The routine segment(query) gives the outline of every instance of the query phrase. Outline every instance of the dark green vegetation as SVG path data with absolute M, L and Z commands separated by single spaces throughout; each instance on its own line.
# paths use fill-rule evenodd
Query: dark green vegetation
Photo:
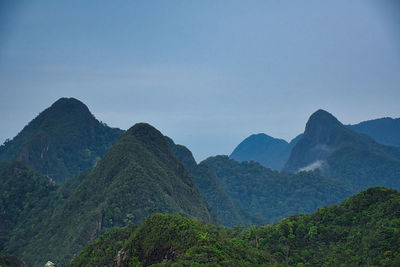
M 312 115 L 307 123 L 303 138 L 296 144 L 292 150 L 290 157 L 285 167 L 286 171 L 312 170 L 318 168 L 329 177 L 342 181 L 350 183 L 357 189 L 364 189 L 368 187 L 377 185 L 400 189 L 400 149 L 383 145 L 377 143 L 371 138 L 365 135 L 357 133 L 347 128 L 334 117 L 326 111 L 320 110 Z
M 40 172 L 52 178 L 57 183 L 63 183 L 67 179 L 74 176 L 79 172 L 93 166 L 107 151 L 123 132 L 122 130 L 109 127 L 95 119 L 86 106 L 78 100 L 71 98 L 61 98 L 50 107 L 42 112 L 23 129 L 17 136 L 0 147 L 0 161 L 19 160 L 24 162 Z
M 112 236 L 122 236 L 115 232 L 110 235 L 102 237 L 86 248 L 77 258 L 73 260 L 69 266 L 82 266 L 83 263 L 87 266 L 103 266 L 108 265 L 111 261 L 107 259 L 113 258 L 116 266 L 258 266 L 262 265 L 269 266 L 275 264 L 268 253 L 260 251 L 253 247 L 248 243 L 239 238 L 239 233 L 224 227 L 219 227 L 197 221 L 184 218 L 174 215 L 166 215 L 156 214 L 148 218 L 125 239 L 123 247 L 119 252 L 110 248 L 108 253 L 102 249 L 111 245 L 103 245 L 102 239 L 108 242 L 113 239 Z M 101 258 L 107 258 L 103 262 Z M 117 242 L 122 242 L 119 238 Z M 119 231 L 125 231 L 124 228 Z
M 83 177 L 77 177 L 81 181 L 78 185 L 71 183 L 62 188 L 58 196 L 59 200 L 55 206 L 50 208 L 50 216 L 39 216 L 40 222 L 24 229 L 10 245 L 13 254 L 21 256 L 29 265 L 39 266 L 45 261 L 50 260 L 58 264 L 66 263 L 81 249 L 99 234 L 109 229 L 140 222 L 149 215 L 156 213 L 173 213 L 192 218 L 198 218 L 208 222 L 216 222 L 204 198 L 199 191 L 193 179 L 183 166 L 176 158 L 161 133 L 147 124 L 137 124 L 125 132 L 93 170 Z M 26 242 L 18 242 L 18 238 L 26 238 Z
M 255 162 L 244 162 L 240 163 L 225 156 L 217 156 L 206 159 L 202 164 L 206 164 L 212 168 L 229 196 L 243 208 L 248 210 L 252 214 L 257 215 L 267 222 L 273 222 L 287 216 L 300 213 L 313 212 L 318 208 L 327 205 L 338 203 L 353 193 L 352 189 L 347 185 L 327 178 L 317 172 L 301 172 L 297 174 L 282 173 L 266 168 Z
M 268 226 L 253 226 L 242 232 L 239 228 L 235 230 L 206 224 L 172 215 L 154 215 L 145 220 L 138 228 L 132 228 L 130 236 L 125 228 L 111 233 L 100 238 L 83 250 L 79 256 L 71 262 L 70 266 L 78 266 L 84 264 L 88 266 L 102 266 L 110 264 L 112 258 L 115 266 L 279 266 L 398 266 L 400 262 L 400 194 L 393 190 L 380 187 L 373 187 L 345 200 L 342 204 L 322 208 L 311 214 L 293 216 L 282 220 L 276 224 Z M 116 247 L 123 247 L 118 252 Z M 117 246 L 111 242 L 118 242 Z
M 280 262 L 295 266 L 400 266 L 400 194 L 393 190 L 380 187 L 374 187 L 360 193 L 348 199 L 341 204 L 323 208 L 312 214 L 291 217 L 283 220 L 277 224 L 270 227 L 253 228 L 248 230 L 248 240 L 253 242 L 260 250 L 269 251 Z
M 395 146 L 400 147 L 400 118 L 392 119 L 394 118 L 379 118 L 381 119 L 370 120 L 362 122 L 358 124 L 352 125 L 347 125 L 348 128 L 359 133 L 365 134 L 371 137 L 379 143 L 390 146 Z
M 268 168 L 275 170 L 281 170 L 288 159 L 292 148 L 297 142 L 301 136 L 300 135 L 294 139 L 289 143 L 284 140 L 274 138 L 265 134 L 253 134 L 240 143 L 234 150 L 229 157 L 240 162 L 247 161 L 255 161 Z
M 1 179 L 0 188 L 0 251 L 11 250 L 9 243 L 19 243 L 25 241 L 17 239 L 15 233 L 17 229 L 23 228 L 30 229 L 31 225 L 39 223 L 41 219 L 31 215 L 46 209 L 51 199 L 53 198 L 57 188 L 48 177 L 44 176 L 29 168 L 20 162 L 14 162 L 0 165 L 0 175 Z
M 114 261 L 119 251 L 122 249 L 125 242 L 131 235 L 133 231 L 138 227 L 133 224 L 117 229 L 111 230 L 97 238 L 96 240 L 91 243 L 82 250 L 77 257 L 76 257 L 70 262 L 69 266 L 91 266 L 95 267 L 100 266 L 113 266 Z
M 272 171 L 253 161 L 240 163 L 225 156 L 212 157 L 198 164 L 186 147 L 176 144 L 148 124 L 137 124 L 121 135 L 121 130 L 109 128 L 95 119 L 86 106 L 77 100 L 62 98 L 42 113 L 20 132 L 19 136 L 0 147 L 0 252 L 9 254 L 0 257 L 0 264 L 20 265 L 16 255 L 32 266 L 43 266 L 49 259 L 59 265 L 65 264 L 86 245 L 102 234 L 106 233 L 82 251 L 71 264 L 78 266 L 91 266 L 135 264 L 166 266 L 196 265 L 255 266 L 264 264 L 315 265 L 389 265 L 398 262 L 398 216 L 398 192 L 382 188 L 370 189 L 346 201 L 342 205 L 321 209 L 311 215 L 295 215 L 272 226 L 252 227 L 242 233 L 243 226 L 236 226 L 234 230 L 205 223 L 223 224 L 229 226 L 276 222 L 283 217 L 301 213 L 314 212 L 317 208 L 339 202 L 360 189 L 374 185 L 383 185 L 400 188 L 400 149 L 379 144 L 369 137 L 348 129 L 329 113 L 320 110 L 311 116 L 304 135 L 297 138 L 286 169 L 297 173 Z M 243 146 L 258 149 L 258 145 L 251 137 Z M 280 152 L 264 144 L 270 158 Z M 118 228 L 143 222 L 150 215 L 143 225 Z M 151 215 L 156 213 L 171 213 L 176 215 Z M 300 169 L 306 170 L 319 169 L 309 172 L 296 172 Z M 276 140 L 261 138 L 261 142 Z
M 255 218 L 243 209 L 236 203 L 234 203 L 227 193 L 226 193 L 219 180 L 211 168 L 207 164 L 203 163 L 197 164 L 190 150 L 184 146 L 175 144 L 172 139 L 166 137 L 168 143 L 176 156 L 191 174 L 200 190 L 215 213 L 221 223 L 227 226 L 244 225 L 250 225 L 261 221 Z
M 0 254 L 0 266 L 3 267 L 26 267 L 25 263 L 16 257 L 12 255 L 2 254 Z

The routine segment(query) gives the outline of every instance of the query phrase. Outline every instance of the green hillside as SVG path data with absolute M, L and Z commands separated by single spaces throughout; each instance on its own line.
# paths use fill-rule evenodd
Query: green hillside
M 275 263 L 267 253 L 259 251 L 239 238 L 237 233 L 227 228 L 212 225 L 174 215 L 166 215 L 156 214 L 146 219 L 139 227 L 132 231 L 129 237 L 122 240 L 118 237 L 125 235 L 126 228 L 102 237 L 84 249 L 68 266 L 110 266 L 112 261 L 117 266 L 262 266 L 271 266 Z M 116 238 L 118 243 L 123 242 L 123 248 L 119 251 L 112 249 L 105 250 L 101 248 L 110 247 L 113 243 Z
M 15 137 L 0 147 L 0 161 L 20 160 L 26 163 L 38 171 L 52 178 L 57 184 L 66 182 L 65 180 L 76 175 L 80 171 L 90 168 L 105 154 L 123 132 L 121 129 L 111 128 L 100 122 L 91 114 L 89 110 L 83 103 L 76 99 L 72 98 L 61 98 L 50 107 L 43 111 L 34 119 Z
M 283 220 L 277 224 L 269 227 L 254 228 L 248 231 L 248 240 L 254 242 L 258 248 L 270 252 L 280 262 L 293 266 L 400 266 L 400 194 L 396 191 L 380 187 L 375 187 L 364 191 L 348 199 L 341 204 L 323 208 L 312 214 L 291 217 Z
M 109 229 L 140 222 L 148 216 L 155 213 L 170 213 L 177 214 L 191 218 L 197 218 L 209 222 L 216 222 L 204 198 L 199 191 L 193 179 L 180 162 L 176 159 L 161 133 L 148 124 L 141 123 L 134 126 L 125 132 L 94 169 L 87 174 L 76 188 L 72 190 L 64 190 L 67 198 L 54 208 L 50 217 L 42 218 L 42 221 L 32 228 L 37 234 L 30 236 L 31 229 L 27 229 L 19 235 L 31 237 L 26 243 L 20 244 L 11 242 L 10 246 L 16 247 L 14 254 L 18 255 L 30 265 L 39 266 L 45 261 L 50 260 L 59 265 L 68 262 L 72 256 L 101 233 Z
M 354 192 L 348 184 L 332 180 L 316 172 L 301 172 L 297 174 L 282 173 L 266 168 L 255 162 L 244 162 L 240 163 L 225 156 L 211 157 L 202 162 L 210 166 L 218 177 L 222 185 L 230 197 L 242 207 L 252 214 L 257 215 L 267 222 L 273 222 L 290 215 L 301 213 L 314 212 L 317 208 L 339 202 L 349 196 Z
M 197 164 L 190 150 L 184 146 L 175 144 L 172 139 L 166 137 L 167 140 L 174 153 L 192 175 L 198 187 L 217 216 L 220 222 L 226 226 L 245 225 L 250 225 L 261 221 L 260 220 L 251 215 L 243 209 L 240 208 L 240 205 L 234 202 L 225 191 L 220 182 L 213 171 L 208 165 L 203 163 Z
M 0 254 L 0 266 L 5 267 L 26 267 L 26 264 L 22 261 L 16 257 L 12 255 L 2 254 Z
M 11 250 L 7 242 L 15 242 L 20 244 L 26 240 L 15 239 L 13 232 L 16 228 L 26 227 L 29 232 L 31 224 L 40 223 L 40 218 L 30 216 L 42 210 L 46 210 L 50 202 L 53 198 L 56 192 L 57 188 L 49 178 L 29 168 L 21 162 L 12 162 L 14 163 L 1 164 L 0 169 L 0 251 Z
M 112 266 L 148 266 L 398 266 L 400 262 L 400 192 L 380 187 L 373 187 L 347 199 L 340 204 L 322 208 L 311 214 L 294 216 L 283 219 L 274 225 L 253 226 L 244 231 L 237 229 L 233 230 L 223 227 L 218 227 L 173 215 L 154 215 L 149 217 L 138 227 L 124 228 L 106 234 L 87 246 L 68 266 Z

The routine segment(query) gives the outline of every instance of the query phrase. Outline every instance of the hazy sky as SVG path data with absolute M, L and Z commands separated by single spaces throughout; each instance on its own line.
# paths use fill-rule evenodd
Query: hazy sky
M 345 124 L 387 116 L 400 118 L 400 1 L 393 0 L 271 1 L 186 0 L 134 1 L 64 1 L 44 0 L 26 1 L 2 0 L 0 6 L 0 142 L 13 137 L 31 120 L 60 97 L 74 97 L 83 101 L 97 118 L 111 126 L 127 129 L 137 122 L 148 122 L 179 143 L 191 149 L 198 161 L 212 155 L 231 153 L 237 144 L 250 134 L 263 132 L 272 136 L 290 140 L 303 131 L 308 117 L 319 107 L 329 111 Z

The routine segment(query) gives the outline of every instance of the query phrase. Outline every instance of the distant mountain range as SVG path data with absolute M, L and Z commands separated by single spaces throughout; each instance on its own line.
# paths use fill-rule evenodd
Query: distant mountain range
M 230 157 L 240 162 L 253 160 L 268 168 L 275 170 L 281 171 L 289 158 L 291 151 L 294 146 L 304 135 L 300 134 L 289 143 L 282 139 L 275 138 L 262 133 L 251 135 L 240 143 L 231 154 Z M 400 147 L 400 118 L 395 119 L 389 118 L 382 118 L 363 122 L 353 125 L 346 125 L 346 127 L 358 133 L 364 134 L 369 136 L 379 143 L 390 146 Z
M 291 150 L 293 147 L 301 137 L 300 135 L 294 139 L 289 143 L 282 139 L 277 139 L 262 133 L 252 135 L 247 138 L 238 145 L 231 154 L 230 158 L 234 159 L 240 162 L 253 160 L 261 164 L 266 167 L 270 168 L 274 170 L 281 170 L 289 157 Z
M 274 226 L 255 228 L 254 224 L 278 222 L 282 218 L 302 213 L 310 213 L 324 206 L 337 203 L 365 188 L 377 185 L 400 189 L 400 148 L 381 144 L 369 136 L 353 131 L 351 126 L 345 126 L 332 115 L 322 110 L 315 112 L 308 121 L 304 132 L 289 143 L 263 134 L 253 135 L 241 143 L 231 156 L 219 156 L 211 157 L 197 164 L 191 152 L 185 146 L 176 144 L 149 124 L 139 122 L 126 131 L 109 127 L 95 119 L 83 103 L 73 98 L 61 98 L 29 123 L 17 136 L 0 147 L 0 254 L 0 263 L 7 266 L 8 262 L 25 264 L 10 254 L 18 255 L 29 266 L 43 266 L 47 259 L 64 266 L 84 247 L 103 233 L 108 232 L 86 249 L 92 254 L 82 254 L 71 263 L 97 262 L 93 265 L 156 264 L 162 261 L 181 264 L 204 263 L 206 255 L 213 255 L 210 262 L 225 265 L 298 264 L 309 262 L 320 266 L 318 259 L 309 255 L 308 248 L 320 244 L 325 250 L 330 231 L 338 234 L 350 232 L 344 228 L 353 218 L 378 220 L 371 213 L 386 214 L 384 220 L 396 220 L 398 213 L 389 218 L 385 212 L 397 212 L 395 207 L 373 205 L 377 210 L 369 210 L 368 214 L 360 213 L 350 200 L 344 202 L 345 211 L 334 206 L 323 214 L 319 211 L 310 217 L 297 216 L 283 220 Z M 364 132 L 380 134 L 380 138 L 394 142 L 396 120 L 385 120 L 386 130 L 377 131 L 383 121 L 378 120 L 361 123 Z M 399 193 L 387 189 L 375 188 L 362 195 L 362 204 L 382 201 Z M 378 260 L 367 260 L 367 264 L 393 263 L 398 255 L 394 252 L 371 250 Z M 396 237 L 397 232 L 391 232 L 397 221 L 380 221 L 376 227 Z M 363 253 L 336 240 L 335 246 L 345 247 L 358 255 Z M 378 238 L 362 224 L 358 232 Z M 284 172 L 274 171 L 256 162 L 281 168 L 284 164 Z M 381 244 L 381 249 L 396 248 L 397 242 Z M 326 254 L 338 258 L 338 254 L 321 252 L 318 257 L 323 259 Z M 351 261 L 326 259 L 334 263 L 355 263 Z M 331 216 L 341 218 L 345 225 L 333 220 Z M 103 256 L 90 257 L 100 251 Z M 253 157 L 250 162 L 241 156 Z M 219 224 L 235 228 L 230 230 Z M 358 240 L 368 244 L 370 240 Z M 381 258 L 384 252 L 389 258 Z M 244 226 L 250 228 L 242 232 Z
M 353 184 L 356 188 L 361 189 L 376 185 L 386 186 L 400 190 L 400 149 L 395 147 L 386 146 L 378 143 L 368 136 L 353 131 L 346 127 L 341 123 L 331 114 L 323 110 L 319 110 L 310 117 L 307 123 L 304 135 L 293 148 L 290 156 L 284 168 L 284 171 L 298 172 L 319 169 L 328 176 L 335 179 Z
M 362 122 L 358 124 L 352 125 L 347 125 L 348 128 L 359 133 L 365 134 L 373 138 L 377 142 L 385 145 L 392 146 L 400 147 L 400 118 L 392 119 L 394 118 L 382 118 L 380 119 L 370 120 Z

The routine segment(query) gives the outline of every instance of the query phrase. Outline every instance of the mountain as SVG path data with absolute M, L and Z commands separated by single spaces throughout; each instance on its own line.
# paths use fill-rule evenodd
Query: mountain
M 0 253 L 0 266 L 5 267 L 26 267 L 26 264 L 22 261 L 16 257 L 12 255 L 3 254 L 2 256 Z
M 162 134 L 150 125 L 143 123 L 135 125 L 125 132 L 98 163 L 95 168 L 88 173 L 66 199 L 54 208 L 50 216 L 42 217 L 42 221 L 15 234 L 9 245 L 15 250 L 7 251 L 20 257 L 29 265 L 40 266 L 49 259 L 57 265 L 65 264 L 82 248 L 99 234 L 113 228 L 124 226 L 131 223 L 139 223 L 148 216 L 155 213 L 168 213 L 177 214 L 191 218 L 197 218 L 207 222 L 216 222 L 207 203 L 199 191 L 193 179 L 181 163 L 177 160 Z M 32 231 L 38 233 L 22 243 L 18 241 L 27 237 Z
M 190 150 L 184 146 L 175 144 L 173 140 L 167 137 L 166 138 L 167 141 L 174 153 L 177 157 L 191 174 L 193 177 L 201 192 L 205 197 L 208 203 L 216 214 L 221 223 L 227 226 L 244 225 L 248 225 L 260 222 L 257 218 L 255 218 L 239 207 L 238 203 L 234 203 L 227 193 L 226 193 L 219 180 L 213 171 L 208 165 L 203 163 L 197 164 Z
M 24 162 L 40 172 L 50 177 L 58 184 L 64 183 L 69 178 L 74 176 L 79 172 L 94 166 L 99 159 L 104 156 L 107 151 L 123 132 L 121 129 L 111 128 L 100 122 L 91 114 L 89 110 L 83 103 L 76 99 L 72 98 L 61 98 L 48 108 L 42 112 L 26 126 L 23 129 L 17 136 L 0 147 L 0 161 L 7 161 L 18 160 Z
M 276 170 L 281 170 L 288 158 L 291 150 L 294 144 L 291 141 L 291 144 L 281 139 L 277 139 L 265 134 L 261 133 L 259 134 L 254 134 L 248 137 L 237 146 L 234 150 L 229 157 L 236 160 L 240 162 L 253 160 L 257 162 L 266 167 Z
M 321 110 L 317 110 L 310 118 L 307 122 L 303 138 L 293 147 L 291 154 L 285 166 L 284 170 L 294 172 L 305 170 L 319 169 L 328 176 L 332 178 L 353 184 L 357 189 L 364 189 L 369 187 L 378 185 L 400 189 L 400 149 L 383 145 L 376 142 L 371 138 L 363 134 L 357 133 L 347 128 L 328 112 Z
M 288 266 L 400 266 L 400 193 L 394 190 L 381 187 L 374 187 L 359 193 L 340 204 L 322 208 L 312 214 L 296 216 L 285 219 L 270 227 L 251 229 L 251 239 L 257 247 L 274 255 L 276 260 Z
M 202 223 L 175 215 L 165 215 L 157 214 L 149 217 L 138 228 L 127 229 L 127 228 L 104 235 L 81 251 L 79 255 L 70 262 L 69 267 L 78 266 L 199 266 L 275 266 L 276 262 L 267 253 L 259 251 L 237 237 L 237 233 L 227 228 Z
M 233 201 L 239 203 L 240 207 L 246 210 L 250 213 L 258 216 L 268 223 L 274 222 L 284 217 L 300 213 L 314 212 L 317 208 L 327 205 L 338 203 L 350 195 L 354 192 L 348 184 L 330 179 L 316 172 L 303 172 L 296 174 L 284 173 L 280 173 L 264 167 L 256 162 L 244 162 L 240 163 L 225 156 L 211 157 L 201 162 L 211 167 L 220 181 L 223 187 Z
M 400 193 L 394 190 L 381 187 L 373 187 L 347 199 L 340 204 L 321 208 L 312 214 L 298 215 L 283 219 L 274 225 L 253 226 L 244 231 L 238 228 L 233 230 L 223 227 L 217 227 L 174 215 L 152 215 L 139 226 L 132 226 L 112 231 L 100 237 L 84 249 L 67 266 L 262 266 L 400 266 Z
M 394 118 L 379 118 L 381 119 L 370 120 L 362 122 L 358 124 L 352 125 L 347 125 L 347 127 L 356 132 L 360 133 L 365 134 L 371 137 L 377 142 L 385 145 L 392 146 L 400 147 L 400 118 L 392 119 Z
M 1 163 L 0 170 L 0 252 L 9 249 L 6 245 L 13 236 L 12 231 L 22 226 L 30 228 L 25 222 L 37 223 L 41 219 L 36 217 L 31 218 L 31 214 L 37 211 L 46 209 L 50 201 L 56 192 L 57 186 L 47 177 L 31 169 L 21 162 Z

